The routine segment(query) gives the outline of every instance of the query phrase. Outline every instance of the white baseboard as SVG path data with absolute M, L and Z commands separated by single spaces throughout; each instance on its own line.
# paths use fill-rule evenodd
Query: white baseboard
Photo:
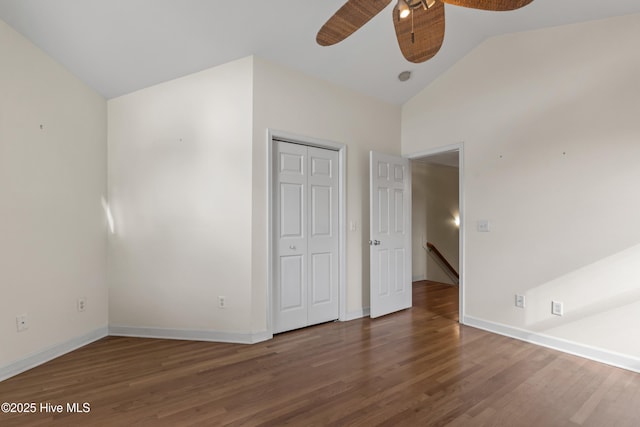
M 424 274 L 420 274 L 422 275 L 413 276 L 412 278 L 412 282 L 420 281 L 424 281 L 426 278 Z
M 370 309 L 369 307 L 365 307 L 359 310 L 347 312 L 345 318 L 339 320 L 342 321 L 349 321 L 365 317 L 368 317 L 370 314 Z
M 513 338 L 553 349 L 624 369 L 631 371 L 640 373 L 640 358 L 614 352 L 582 344 L 543 334 L 537 333 L 514 327 L 469 316 L 464 316 L 462 324 Z
M 271 339 L 273 335 L 266 331 L 257 333 L 233 333 L 213 331 L 187 330 L 155 328 L 144 328 L 125 326 L 111 326 L 97 329 L 86 334 L 48 348 L 33 354 L 13 363 L 0 367 L 0 381 L 5 380 L 109 335 L 118 336 L 206 341 L 249 344 L 257 343 Z M 463 316 L 462 324 L 578 356 L 631 371 L 640 373 L 640 358 L 622 354 L 514 327 L 469 316 Z M 370 311 L 368 306 L 363 309 L 349 312 L 342 321 L 349 321 L 369 316 Z
M 215 331 L 199 330 L 192 330 L 140 327 L 109 325 L 109 335 L 114 336 L 167 339 L 188 340 L 219 342 L 245 344 L 252 344 L 270 339 L 274 336 L 266 331 L 255 333 L 235 333 Z
M 50 347 L 7 365 L 0 367 L 0 381 L 2 381 L 45 363 L 70 352 L 107 336 L 108 330 L 106 326 L 67 341 Z

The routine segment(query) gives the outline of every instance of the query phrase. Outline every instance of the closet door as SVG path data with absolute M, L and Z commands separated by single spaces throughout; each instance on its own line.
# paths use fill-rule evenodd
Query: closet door
M 338 208 L 338 178 L 337 174 L 338 152 L 310 147 L 308 147 L 308 168 L 309 172 L 308 181 L 309 210 L 308 217 L 308 273 L 308 324 L 315 324 L 338 319 L 338 285 L 339 259 L 338 252 L 339 246 L 338 225 L 339 221 Z
M 338 205 L 337 152 L 278 141 L 274 163 L 276 176 L 275 207 L 275 276 L 273 294 L 274 334 L 331 320 L 338 319 Z
M 307 263 L 307 194 L 307 147 L 300 145 L 283 142 L 277 142 L 276 161 L 277 186 L 276 191 L 276 263 L 275 267 L 276 275 L 274 290 L 274 332 L 280 332 L 307 326 L 307 290 L 308 274 L 306 269 Z

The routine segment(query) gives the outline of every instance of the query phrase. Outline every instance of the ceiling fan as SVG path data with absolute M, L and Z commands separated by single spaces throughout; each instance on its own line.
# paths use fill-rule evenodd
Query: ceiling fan
M 396 35 L 401 52 L 408 61 L 415 63 L 421 63 L 433 57 L 441 47 L 444 37 L 445 24 L 444 11 L 444 3 L 471 8 L 493 11 L 505 11 L 514 10 L 528 5 L 534 0 L 398 0 L 393 10 L 393 19 Z M 319 31 L 316 38 L 317 43 L 322 46 L 327 46 L 335 44 L 343 40 L 360 28 L 385 8 L 393 0 L 348 0 L 322 27 Z

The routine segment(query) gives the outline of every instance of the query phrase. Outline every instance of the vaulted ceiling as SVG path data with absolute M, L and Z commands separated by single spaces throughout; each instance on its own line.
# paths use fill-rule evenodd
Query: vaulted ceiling
M 105 97 L 110 98 L 253 54 L 391 103 L 401 104 L 417 93 L 485 39 L 491 36 L 640 12 L 640 2 L 636 0 L 538 0 L 522 9 L 510 12 L 488 12 L 446 5 L 446 33 L 442 49 L 433 59 L 421 64 L 408 63 L 402 56 L 397 46 L 391 14 L 395 0 L 377 16 L 345 41 L 330 47 L 319 47 L 315 41 L 316 31 L 343 4 L 343 0 L 67 0 L 0 0 L 0 18 L 28 38 Z M 396 76 L 405 69 L 413 72 L 412 78 L 402 84 Z

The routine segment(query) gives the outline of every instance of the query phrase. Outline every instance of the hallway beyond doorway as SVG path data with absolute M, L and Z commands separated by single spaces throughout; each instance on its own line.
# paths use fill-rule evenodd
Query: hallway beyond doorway
M 432 315 L 431 319 L 435 319 L 439 317 L 455 321 L 459 321 L 459 291 L 458 286 L 431 281 L 425 280 L 413 282 L 413 307 L 419 307 L 425 309 Z

